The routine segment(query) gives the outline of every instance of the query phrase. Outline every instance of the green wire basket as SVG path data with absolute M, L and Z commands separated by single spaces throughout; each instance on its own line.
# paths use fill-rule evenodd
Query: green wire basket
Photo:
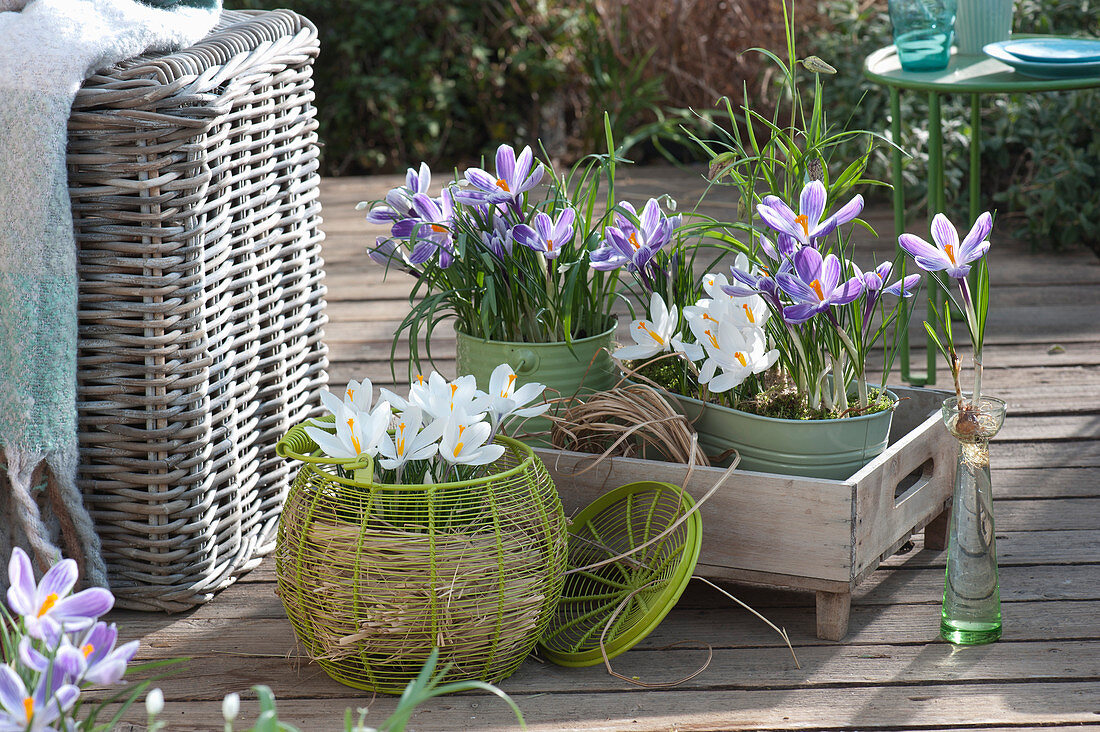
M 596 500 L 572 520 L 569 529 L 569 567 L 559 608 L 540 640 L 541 653 L 549 660 L 563 666 L 590 666 L 623 653 L 645 638 L 676 604 L 692 575 L 700 552 L 702 534 L 701 519 L 691 496 L 669 483 L 646 481 L 621 486 Z M 687 514 L 686 519 L 671 531 L 666 531 Z
M 504 436 L 495 439 L 507 449 L 481 479 L 425 485 L 374 485 L 369 461 L 339 461 L 325 457 L 299 424 L 276 445 L 278 454 L 302 463 L 280 518 L 275 555 L 279 595 L 298 638 L 308 654 L 334 679 L 353 688 L 399 694 L 417 675 L 434 647 L 439 647 L 439 667 L 451 665 L 445 680 L 499 681 L 514 672 L 534 646 L 557 607 L 563 585 L 567 545 L 564 514 L 557 491 L 543 464 L 526 445 Z

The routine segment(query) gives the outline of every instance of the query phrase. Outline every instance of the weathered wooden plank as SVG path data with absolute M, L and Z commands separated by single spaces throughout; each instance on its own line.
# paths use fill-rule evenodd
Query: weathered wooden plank
M 1000 469 L 1031 468 L 1043 468 L 1049 466 L 1056 466 L 1060 468 L 1087 468 L 1100 467 L 1100 441 L 1093 440 L 1083 441 L 1047 441 L 995 442 L 990 446 L 991 464 Z
M 974 683 L 1012 681 L 1025 677 L 1032 682 L 1090 680 L 1100 676 L 1100 641 L 1081 641 L 1070 643 L 1015 643 L 1003 641 L 980 649 L 969 649 L 967 663 L 957 663 L 958 650 L 945 642 L 932 645 L 841 645 L 800 647 L 797 651 L 798 667 L 786 647 L 752 648 L 713 648 L 713 658 L 706 671 L 685 686 L 690 689 L 758 689 L 823 687 L 954 682 Z M 329 678 L 287 643 L 274 643 L 266 654 L 223 652 L 194 658 L 170 677 L 158 683 L 168 697 L 217 698 L 229 678 L 240 684 L 240 692 L 256 683 L 266 683 L 275 690 L 292 689 L 292 696 L 322 699 L 346 696 L 349 690 Z M 623 691 L 624 683 L 608 674 L 602 664 L 585 668 L 566 668 L 529 659 L 515 674 L 499 684 L 510 695 L 597 693 Z M 685 677 L 701 666 L 707 655 L 704 643 L 691 647 L 639 649 L 619 657 L 612 667 L 646 681 L 668 681 Z
M 996 536 L 998 561 L 999 566 L 1039 564 L 1054 567 L 1065 564 L 1100 563 L 1100 529 L 1078 530 L 1028 530 L 1018 531 L 1006 530 L 1001 501 L 995 501 Z M 947 551 L 923 551 L 923 538 L 918 534 L 913 537 L 914 549 L 904 554 L 896 554 L 883 562 L 882 566 L 895 566 L 903 564 L 910 568 L 923 567 L 943 567 L 946 561 Z M 1097 518 L 1094 514 L 1092 526 L 1097 526 Z M 1074 513 L 1071 509 L 1063 513 Z
M 280 653 L 278 647 L 294 648 L 289 622 L 283 617 L 260 618 L 256 617 L 180 618 L 166 623 L 161 616 L 122 611 L 111 615 L 111 621 L 119 624 L 122 641 L 141 638 L 140 659 L 188 656 L 208 656 Z M 658 649 L 679 641 L 690 640 L 707 643 L 719 648 L 783 647 L 782 640 L 760 620 L 705 586 L 693 582 L 687 598 L 637 648 Z M 1036 601 L 1003 603 L 1002 610 L 1007 636 L 1016 641 L 1047 641 L 1100 640 L 1100 616 L 1091 602 L 1063 601 Z M 845 646 L 925 644 L 940 642 L 938 604 L 900 604 L 886 607 L 860 606 L 852 608 Z M 816 638 L 813 624 L 808 621 L 810 607 L 785 607 L 765 608 L 765 617 L 786 630 L 797 648 L 831 643 Z M 707 599 L 709 606 L 703 609 L 697 599 L 692 603 L 691 594 Z M 300 649 L 290 655 L 300 655 Z
M 1100 497 L 1100 471 L 1096 468 L 1079 468 L 1055 466 L 1040 468 L 1006 469 L 994 464 L 991 476 L 995 499 L 1012 498 Z
M 794 689 L 765 689 L 651 690 L 645 693 L 574 693 L 562 698 L 532 699 L 520 694 L 515 697 L 531 730 L 639 730 L 794 729 L 849 728 L 860 730 L 911 728 L 938 728 L 961 725 L 1039 725 L 1095 722 L 1096 682 L 1038 683 L 935 684 L 875 687 Z M 423 730 L 516 730 L 517 722 L 507 706 L 492 696 L 468 694 L 436 698 L 416 709 L 409 729 Z M 368 696 L 351 694 L 322 703 L 295 698 L 293 689 L 286 689 L 278 704 L 280 720 L 317 732 L 341 728 L 344 708 L 366 707 Z M 222 725 L 219 703 L 189 704 L 178 712 L 170 696 L 164 717 L 172 730 L 208 732 Z M 370 702 L 368 722 L 380 721 L 397 706 L 394 697 L 382 697 Z M 254 720 L 258 708 L 251 698 L 242 700 L 241 720 Z M 135 723 L 143 722 L 141 712 L 134 710 L 127 717 Z

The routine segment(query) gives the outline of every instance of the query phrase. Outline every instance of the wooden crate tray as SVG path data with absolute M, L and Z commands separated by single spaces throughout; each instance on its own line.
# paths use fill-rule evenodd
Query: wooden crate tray
M 925 529 L 925 548 L 943 549 L 954 476 L 957 447 L 942 423 L 939 408 L 947 392 L 920 388 L 890 387 L 901 399 L 893 420 L 888 449 L 847 480 L 828 480 L 737 470 L 702 507 L 704 541 L 696 573 L 704 577 L 816 592 L 817 636 L 836 641 L 846 636 L 852 590 L 918 530 Z M 547 449 L 536 450 L 555 479 L 567 514 L 575 513 L 605 491 L 622 484 L 642 480 L 657 480 L 682 485 L 687 472 L 682 464 L 627 458 L 609 458 L 587 472 L 581 472 L 595 460 L 594 455 Z M 724 473 L 723 468 L 696 468 L 685 488 L 698 500 Z

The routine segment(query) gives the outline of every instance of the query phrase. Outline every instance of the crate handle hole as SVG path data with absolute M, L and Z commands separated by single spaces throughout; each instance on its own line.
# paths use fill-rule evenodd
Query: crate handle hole
M 935 466 L 933 458 L 928 458 L 923 463 L 901 479 L 897 484 L 894 492 L 895 508 L 899 507 L 906 500 L 930 482 Z

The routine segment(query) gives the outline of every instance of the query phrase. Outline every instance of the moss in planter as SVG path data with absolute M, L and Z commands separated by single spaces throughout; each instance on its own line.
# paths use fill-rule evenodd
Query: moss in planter
M 787 380 L 766 375 L 765 379 L 752 378 L 747 383 L 753 396 L 736 400 L 736 408 L 745 412 L 773 418 L 803 420 L 824 419 L 875 414 L 893 408 L 893 403 L 884 390 L 870 390 L 868 408 L 862 411 L 857 405 L 851 406 L 844 415 L 838 409 L 828 410 L 811 408 L 805 395 L 798 393 Z M 730 406 L 726 394 L 706 393 L 700 396 L 693 374 L 689 375 L 685 362 L 677 358 L 667 358 L 657 361 L 633 361 L 626 364 L 639 375 L 670 392 L 716 404 Z M 766 382 L 779 382 L 758 390 L 751 389 L 754 383 L 763 387 Z

